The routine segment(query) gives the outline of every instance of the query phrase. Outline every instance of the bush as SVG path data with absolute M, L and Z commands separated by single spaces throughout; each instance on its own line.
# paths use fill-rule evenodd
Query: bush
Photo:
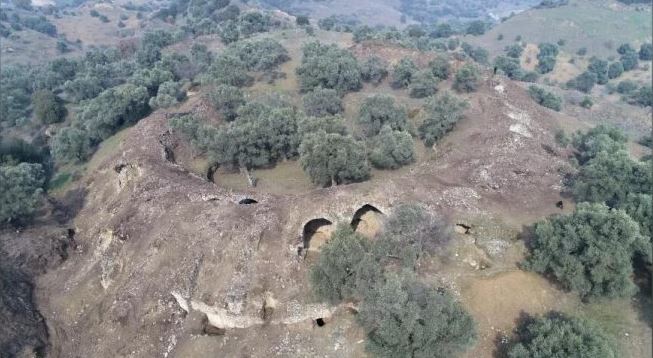
M 172 106 L 176 104 L 185 97 L 185 94 L 181 92 L 180 87 L 181 87 L 180 83 L 173 81 L 166 81 L 159 86 L 157 93 L 155 97 L 150 98 L 149 103 L 150 107 L 155 108 L 167 108 Z
M 211 89 L 208 96 L 213 106 L 222 116 L 227 121 L 232 121 L 236 119 L 239 108 L 246 103 L 243 92 L 237 87 L 225 85 L 219 85 Z
M 252 83 L 253 79 L 247 72 L 247 68 L 244 62 L 237 57 L 232 55 L 224 54 L 217 57 L 210 67 L 207 74 L 206 81 L 219 85 L 225 85 L 237 87 L 241 87 L 246 86 Z
M 384 126 L 376 137 L 372 138 L 370 145 L 371 149 L 369 153 L 369 158 L 372 165 L 377 168 L 382 169 L 396 169 L 400 167 L 414 162 L 415 156 L 412 137 L 408 132 L 393 130 L 388 125 Z
M 141 86 L 137 86 L 132 84 L 124 84 L 110 89 L 103 92 L 97 97 L 87 102 L 81 110 L 77 119 L 93 143 L 96 144 L 112 135 L 119 130 L 122 126 L 133 123 L 140 119 L 148 113 L 149 109 L 148 101 L 150 97 L 146 88 Z
M 574 79 L 569 81 L 567 84 L 568 87 L 578 90 L 585 93 L 590 93 L 592 89 L 597 82 L 597 77 L 595 73 L 586 71 Z
M 466 29 L 466 34 L 475 35 L 475 36 L 479 36 L 484 34 L 486 30 L 486 25 L 483 21 L 479 20 L 475 20 L 475 21 L 470 22 Z
M 636 104 L 644 107 L 647 106 L 653 106 L 653 92 L 652 88 L 649 84 L 648 86 L 643 86 L 635 93 L 632 96 L 629 100 L 630 103 Z
M 640 46 L 639 57 L 639 59 L 643 61 L 649 61 L 653 60 L 653 44 L 649 43 L 645 43 Z
M 15 221 L 23 221 L 31 217 L 33 213 L 37 210 L 43 197 L 43 192 L 42 188 L 45 182 L 45 175 L 41 164 L 21 163 L 16 165 L 4 165 L 0 166 L 0 200 L 0 226 L 4 223 Z
M 318 87 L 333 89 L 341 93 L 357 90 L 361 88 L 361 68 L 357 61 L 350 52 L 340 49 L 335 45 L 324 45 L 318 42 L 314 42 L 308 44 L 303 47 L 303 56 L 301 64 L 296 70 L 300 82 L 300 86 L 303 91 L 308 91 Z
M 343 117 L 339 116 L 326 116 L 322 117 L 303 117 L 299 119 L 298 128 L 299 137 L 304 138 L 312 134 L 322 131 L 325 133 L 336 133 L 344 136 L 348 133 Z
M 442 56 L 438 56 L 433 60 L 429 63 L 429 67 L 431 70 L 434 76 L 442 80 L 445 80 L 449 78 L 451 73 L 451 66 L 448 60 Z
M 499 56 L 495 59 L 494 68 L 497 70 L 501 70 L 508 78 L 516 80 L 521 80 L 524 76 L 524 72 L 522 68 L 518 59 L 503 56 Z
M 518 44 L 511 44 L 513 45 L 506 46 L 505 51 L 507 56 L 513 58 L 517 59 L 520 58 L 523 52 L 523 47 Z
M 310 23 L 308 16 L 302 15 L 298 15 L 296 18 L 296 23 L 298 26 L 302 26 L 309 25 Z
M 573 135 L 573 145 L 577 152 L 576 157 L 580 165 L 583 165 L 595 157 L 599 152 L 604 151 L 610 153 L 614 153 L 626 150 L 627 137 L 622 131 L 614 127 L 599 125 L 584 133 L 578 132 Z
M 648 193 L 629 193 L 624 201 L 618 204 L 618 208 L 623 210 L 634 220 L 640 225 L 640 233 L 650 241 L 653 239 L 652 235 L 653 233 L 653 219 L 652 196 Z
M 32 96 L 32 103 L 35 116 L 44 124 L 51 124 L 63 121 L 66 111 L 65 107 L 60 99 L 50 91 L 46 90 L 42 90 L 35 92 Z
M 418 69 L 414 62 L 409 58 L 403 58 L 395 65 L 393 70 L 391 83 L 394 88 L 406 88 L 411 82 L 413 76 L 418 70 Z
M 457 91 L 462 92 L 473 92 L 478 88 L 481 76 L 479 71 L 474 65 L 470 64 L 465 64 L 456 73 L 454 82 L 453 86 Z
M 623 74 L 624 70 L 623 65 L 621 62 L 613 62 L 615 63 L 611 63 L 608 69 L 608 78 L 610 79 L 614 79 L 619 77 Z
M 619 83 L 617 87 L 617 92 L 621 94 L 629 94 L 636 90 L 637 89 L 637 85 L 634 81 L 628 80 L 624 80 Z
M 366 350 L 379 357 L 449 357 L 456 356 L 474 343 L 476 339 L 476 331 L 472 317 L 449 294 L 440 292 L 413 279 L 415 278 L 390 274 L 384 283 L 377 286 L 372 294 L 361 303 L 357 318 L 368 336 Z
M 300 148 L 301 164 L 303 169 L 315 184 L 323 187 L 361 181 L 368 179 L 370 174 L 370 169 L 366 159 L 366 155 L 364 146 L 349 136 L 333 133 L 318 132 L 303 139 Z
M 519 341 L 508 349 L 508 358 L 553 357 L 574 356 L 600 358 L 612 358 L 617 356 L 617 352 L 606 335 L 597 327 L 587 321 L 557 313 L 551 313 L 544 317 L 528 318 L 522 322 L 516 331 Z
M 539 62 L 538 63 L 538 68 L 539 72 L 543 74 L 550 72 L 554 69 L 556 62 L 556 58 L 559 52 L 558 46 L 554 44 L 548 43 L 540 43 L 538 47 L 539 47 L 539 52 L 537 57 Z
M 480 64 L 485 64 L 488 62 L 489 52 L 483 48 L 479 47 L 473 47 L 467 43 L 463 43 L 462 48 L 465 54 L 466 54 L 472 59 L 476 62 Z
M 535 86 L 530 86 L 528 91 L 530 96 L 535 100 L 535 102 L 545 107 L 552 109 L 556 111 L 560 111 L 562 106 L 562 99 L 551 92 L 545 90 L 539 87 Z
M 311 267 L 309 276 L 312 288 L 318 298 L 335 304 L 345 300 L 351 300 L 360 296 L 359 287 L 365 287 L 360 282 L 367 278 L 362 274 L 368 270 L 365 266 L 374 265 L 373 261 L 365 258 L 369 256 L 369 241 L 353 230 L 350 225 L 340 224 L 325 244 L 321 246 L 320 254 L 317 263 Z
M 387 62 L 376 56 L 372 56 L 365 59 L 361 64 L 361 76 L 364 81 L 372 83 L 376 85 L 380 84 L 385 78 L 388 74 L 387 67 Z
M 413 77 L 409 86 L 409 91 L 410 97 L 417 98 L 422 98 L 431 96 L 435 94 L 437 90 L 438 79 L 434 76 L 431 70 L 422 70 L 415 73 Z
M 87 134 L 83 131 L 73 127 L 65 127 L 58 131 L 56 135 L 53 138 L 51 144 L 51 150 L 53 155 L 57 162 L 64 163 L 76 163 L 85 161 L 90 155 L 92 153 L 90 140 Z
M 625 53 L 621 56 L 620 61 L 621 62 L 624 69 L 624 71 L 628 71 L 633 70 L 637 68 L 638 62 L 638 53 L 633 50 L 634 51 L 629 51 Z
M 581 168 L 572 185 L 572 191 L 576 201 L 604 202 L 611 206 L 616 206 L 626 198 L 629 193 L 648 192 L 646 188 L 650 188 L 651 183 L 650 170 L 647 164 L 636 162 L 629 157 L 627 152 L 622 150 L 615 152 L 600 151 Z
M 452 130 L 457 122 L 463 118 L 463 111 L 468 107 L 468 103 L 464 100 L 460 99 L 448 92 L 446 92 L 438 96 L 428 100 L 426 106 L 426 116 L 419 128 L 419 133 L 420 137 L 424 142 L 426 146 L 432 146 L 447 133 Z
M 269 38 L 263 38 L 263 39 L 240 41 L 230 45 L 227 49 L 227 53 L 240 59 L 248 70 L 259 71 L 264 71 L 273 69 L 282 63 L 290 59 L 286 50 L 279 42 Z
M 341 99 L 336 90 L 330 89 L 317 88 L 303 96 L 304 109 L 307 115 L 311 116 L 320 117 L 337 114 L 343 112 L 343 105 Z
M 394 130 L 404 131 L 409 129 L 408 119 L 406 109 L 402 106 L 397 106 L 393 97 L 386 95 L 375 95 L 365 99 L 361 105 L 357 122 L 364 135 L 370 137 L 377 135 L 383 126 L 388 126 Z
M 602 85 L 607 83 L 609 78 L 608 77 L 608 62 L 604 60 L 601 60 L 595 57 L 590 58 L 590 63 L 587 70 L 590 72 L 595 73 L 597 78 L 596 83 Z
M 586 96 L 585 96 L 581 102 L 579 104 L 581 107 L 586 108 L 588 109 L 592 107 L 594 103 L 591 98 L 592 97 Z
M 633 258 L 637 255 L 642 255 L 650 260 L 650 243 L 641 236 L 638 225 L 623 210 L 611 210 L 603 204 L 580 203 L 572 214 L 556 216 L 536 224 L 531 250 L 531 255 L 525 263 L 525 267 L 534 271 L 552 276 L 567 289 L 577 291 L 582 297 L 619 297 L 630 296 L 637 290 L 631 278 L 633 271 Z

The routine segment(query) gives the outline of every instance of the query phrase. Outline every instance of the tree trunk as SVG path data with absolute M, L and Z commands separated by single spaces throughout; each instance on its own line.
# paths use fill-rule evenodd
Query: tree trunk
M 256 180 L 250 172 L 246 166 L 242 165 L 241 164 L 240 169 L 241 173 L 243 173 L 248 181 L 249 186 L 251 187 L 255 187 L 256 185 Z

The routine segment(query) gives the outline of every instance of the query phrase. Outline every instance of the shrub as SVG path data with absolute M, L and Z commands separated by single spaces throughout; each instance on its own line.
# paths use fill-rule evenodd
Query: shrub
M 87 134 L 82 130 L 72 127 L 65 127 L 58 131 L 56 135 L 53 138 L 51 144 L 51 151 L 57 162 L 64 163 L 76 163 L 85 161 L 90 155 L 92 153 L 90 140 Z
M 259 71 L 264 71 L 273 69 L 289 59 L 287 51 L 278 41 L 267 38 L 253 40 L 239 41 L 230 45 L 227 49 L 228 53 L 240 59 L 248 70 Z
M 408 133 L 403 131 L 392 130 L 389 125 L 384 126 L 376 137 L 372 138 L 370 145 L 371 149 L 369 153 L 369 158 L 372 165 L 377 168 L 382 169 L 396 169 L 402 166 L 412 163 L 415 159 L 412 136 Z
M 365 59 L 361 64 L 361 76 L 364 81 L 372 83 L 376 85 L 380 84 L 385 78 L 388 74 L 387 67 L 387 62 L 376 56 L 372 56 Z
M 517 59 L 520 58 L 523 52 L 523 47 L 518 44 L 511 44 L 513 45 L 506 46 L 505 50 L 508 57 L 515 58 Z
M 301 64 L 296 70 L 300 82 L 300 86 L 303 91 L 308 91 L 318 87 L 333 89 L 341 93 L 357 90 L 361 88 L 361 68 L 357 61 L 350 52 L 340 49 L 334 45 L 324 45 L 318 42 L 314 42 L 308 44 L 303 47 L 303 56 Z
M 483 48 L 479 47 L 473 47 L 467 43 L 463 43 L 462 48 L 465 54 L 467 55 L 476 62 L 480 64 L 485 64 L 488 62 L 489 52 Z
M 624 80 L 619 83 L 617 87 L 617 92 L 621 94 L 629 94 L 636 90 L 637 89 L 637 85 L 634 81 L 628 80 Z
M 296 23 L 297 25 L 302 26 L 309 25 L 310 23 L 308 16 L 302 15 L 298 15 L 296 18 Z
M 481 78 L 479 70 L 475 66 L 471 64 L 465 64 L 456 73 L 454 82 L 453 86 L 457 91 L 462 92 L 471 92 L 476 91 L 479 85 L 480 78 Z
M 466 33 L 472 35 L 479 36 L 484 34 L 486 30 L 486 25 L 483 21 L 479 20 L 475 20 L 475 21 L 470 22 L 466 29 Z
M 312 134 L 322 131 L 325 133 L 336 133 L 345 136 L 347 133 L 347 129 L 343 117 L 339 116 L 326 116 L 322 117 L 303 117 L 299 119 L 298 126 L 298 131 L 300 138 L 304 138 Z
M 414 62 L 409 58 L 404 57 L 394 67 L 392 75 L 392 79 L 391 83 L 393 87 L 398 88 L 404 88 L 408 86 L 411 82 L 413 76 L 418 70 L 418 69 Z
M 423 122 L 419 128 L 419 133 L 420 137 L 428 147 L 432 146 L 447 133 L 453 129 L 455 125 L 463 116 L 463 111 L 468 107 L 468 103 L 464 100 L 460 99 L 448 92 L 446 92 L 438 96 L 428 100 L 426 106 L 426 116 Z
M 415 73 L 413 77 L 409 86 L 409 91 L 410 97 L 417 98 L 422 98 L 434 95 L 437 90 L 438 79 L 434 76 L 431 70 L 422 70 Z
M 387 125 L 394 130 L 409 130 L 408 119 L 406 109 L 402 106 L 395 105 L 395 101 L 393 97 L 386 95 L 375 95 L 365 99 L 361 105 L 357 122 L 363 133 L 367 137 L 372 137 L 379 133 L 382 127 Z
M 614 127 L 599 125 L 584 133 L 578 132 L 573 135 L 573 145 L 577 152 L 577 159 L 580 164 L 583 165 L 595 157 L 599 152 L 604 151 L 611 153 L 626 150 L 627 137 L 622 131 Z
M 530 317 L 522 322 L 516 331 L 519 341 L 508 349 L 508 358 L 550 357 L 575 356 L 603 358 L 613 358 L 617 356 L 617 352 L 606 335 L 597 327 L 589 322 L 562 314 L 553 312 L 544 317 Z
M 623 74 L 624 70 L 623 65 L 621 62 L 613 62 L 615 63 L 611 63 L 608 69 L 608 78 L 610 79 L 614 79 L 619 77 Z
M 562 106 L 562 99 L 551 92 L 545 90 L 539 87 L 535 86 L 530 86 L 528 91 L 530 96 L 535 100 L 535 102 L 545 107 L 552 109 L 556 111 L 560 111 Z
M 638 63 L 638 53 L 633 50 L 625 53 L 621 56 L 620 61 L 621 62 L 624 69 L 624 71 L 628 71 L 633 70 L 637 67 Z
M 43 192 L 42 188 L 45 182 L 45 175 L 41 164 L 23 163 L 15 165 L 1 165 L 0 168 L 0 201 L 0 225 L 4 223 L 15 221 L 23 221 L 29 218 L 38 208 L 40 203 L 43 198 Z
M 574 79 L 569 81 L 567 84 L 568 87 L 578 90 L 585 93 L 590 93 L 592 89 L 597 82 L 597 77 L 595 73 L 586 71 Z
M 442 80 L 448 79 L 451 73 L 451 66 L 448 60 L 442 56 L 438 56 L 433 60 L 429 63 L 429 67 L 431 70 L 434 76 Z
M 418 282 L 414 278 L 390 274 L 384 283 L 377 286 L 372 294 L 361 303 L 357 318 L 368 336 L 366 350 L 379 357 L 451 357 L 457 355 L 475 342 L 476 338 L 475 326 L 471 316 L 447 293 L 442 293 L 435 289 Z
M 66 111 L 62 101 L 50 91 L 46 90 L 41 90 L 36 92 L 32 96 L 32 102 L 34 113 L 39 120 L 44 124 L 48 124 L 57 123 L 63 121 Z
M 225 85 L 237 87 L 241 87 L 249 85 L 253 81 L 252 77 L 248 75 L 245 63 L 237 57 L 232 55 L 224 54 L 216 58 L 211 65 L 208 71 L 206 79 L 209 82 L 219 85 Z
M 180 83 L 173 81 L 166 81 L 159 86 L 156 97 L 151 97 L 149 103 L 150 107 L 155 108 L 167 108 L 172 106 L 176 104 L 185 97 L 185 94 L 181 92 L 180 87 L 181 87 Z
M 640 46 L 639 57 L 639 59 L 643 61 L 649 61 L 653 60 L 653 44 L 649 43 L 645 43 Z
M 588 71 L 595 73 L 597 78 L 596 83 L 602 85 L 608 83 L 608 62 L 604 60 L 601 60 L 595 57 L 590 58 L 590 63 L 588 67 Z
M 320 117 L 337 114 L 343 112 L 343 105 L 341 99 L 336 90 L 330 89 L 317 88 L 303 96 L 304 111 L 310 116 Z
M 525 267 L 534 271 L 551 275 L 566 288 L 577 292 L 584 297 L 615 297 L 630 296 L 636 291 L 636 287 L 632 281 L 633 259 L 635 255 L 642 255 L 650 259 L 650 243 L 641 236 L 638 225 L 623 210 L 611 210 L 603 204 L 580 203 L 572 214 L 556 216 L 536 224 L 531 250 L 531 255 L 525 263 Z
M 520 65 L 519 60 L 513 58 L 502 56 L 498 56 L 495 60 L 494 66 L 496 70 L 501 70 L 508 78 L 516 80 L 521 80 L 524 76 L 524 72 Z
M 366 159 L 366 155 L 364 146 L 349 136 L 333 133 L 318 132 L 303 139 L 300 148 L 301 164 L 303 169 L 315 184 L 323 187 L 361 181 L 368 179 L 370 174 L 369 166 Z
M 585 108 L 589 108 L 588 109 L 592 107 L 594 103 L 591 98 L 592 97 L 587 96 L 586 95 L 580 103 L 579 103 L 581 107 Z
M 543 74 L 550 72 L 554 69 L 556 62 L 556 58 L 559 52 L 558 46 L 554 44 L 548 43 L 540 43 L 538 47 L 539 47 L 539 52 L 537 57 L 539 62 L 538 63 L 538 68 L 539 72 Z
M 209 98 L 214 107 L 222 116 L 227 121 L 232 121 L 236 119 L 239 108 L 246 103 L 243 92 L 237 87 L 225 85 L 218 85 L 209 92 Z

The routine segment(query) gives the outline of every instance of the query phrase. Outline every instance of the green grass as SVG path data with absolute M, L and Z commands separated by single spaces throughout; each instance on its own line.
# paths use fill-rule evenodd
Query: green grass
M 67 183 L 69 183 L 73 176 L 72 173 L 63 171 L 65 172 L 60 172 L 53 177 L 48 184 L 48 191 L 57 191 L 64 187 Z

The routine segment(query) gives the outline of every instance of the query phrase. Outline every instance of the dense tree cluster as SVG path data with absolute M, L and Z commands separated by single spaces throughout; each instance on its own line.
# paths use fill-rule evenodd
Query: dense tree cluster
M 387 238 L 370 241 L 354 231 L 349 225 L 340 224 L 331 237 L 321 248 L 317 263 L 310 269 L 310 280 L 314 291 L 319 298 L 335 304 L 344 301 L 360 301 L 357 318 L 368 337 L 366 347 L 369 352 L 380 357 L 417 356 L 448 357 L 458 354 L 474 343 L 476 338 L 475 325 L 471 317 L 453 297 L 442 289 L 436 289 L 421 282 L 415 277 L 413 260 L 402 261 L 397 250 L 410 251 L 413 258 L 423 255 L 427 246 L 424 242 L 431 242 L 440 247 L 448 240 L 438 237 L 443 234 L 440 225 L 420 205 L 399 205 L 386 222 L 381 235 Z M 384 272 L 386 267 L 398 259 L 404 268 L 397 273 Z
M 300 82 L 300 86 L 303 91 L 308 91 L 318 87 L 333 89 L 341 93 L 358 90 L 362 85 L 361 68 L 358 62 L 350 52 L 339 48 L 335 45 L 327 45 L 316 42 L 307 44 L 303 48 L 303 56 L 301 64 L 296 71 Z
M 289 59 L 287 51 L 278 41 L 268 38 L 263 39 L 239 41 L 230 45 L 226 50 L 229 53 L 242 61 L 247 69 L 253 71 L 264 71 L 273 69 Z
M 29 218 L 38 208 L 40 203 L 43 199 L 43 186 L 45 182 L 45 174 L 41 164 L 24 162 L 14 165 L 0 165 L 0 202 L 0 225 L 9 222 L 23 221 Z
M 489 56 L 489 52 L 485 49 L 481 47 L 474 47 L 466 43 L 462 43 L 461 47 L 464 53 L 476 62 L 480 64 L 487 64 Z
M 370 56 L 364 60 L 361 64 L 361 76 L 364 81 L 369 82 L 376 85 L 380 84 L 388 75 L 387 64 L 386 62 L 377 56 Z
M 500 71 L 504 74 L 509 78 L 515 80 L 527 82 L 534 82 L 538 79 L 538 74 L 533 71 L 526 71 L 522 68 L 518 59 L 510 57 L 502 56 L 497 56 L 494 63 L 494 67 L 497 72 Z
M 412 77 L 411 82 L 408 87 L 410 96 L 414 98 L 423 98 L 428 97 L 433 95 L 437 92 L 437 88 L 438 80 L 433 73 L 431 69 L 424 69 L 416 72 Z
M 246 103 L 243 92 L 237 87 L 226 85 L 218 85 L 210 90 L 208 96 L 215 109 L 219 112 L 226 121 L 233 121 L 237 117 L 239 109 Z
M 61 122 L 64 118 L 66 110 L 63 104 L 63 101 L 52 92 L 47 90 L 39 90 L 32 95 L 32 100 L 33 110 L 36 117 L 38 119 L 44 124 L 49 124 Z

